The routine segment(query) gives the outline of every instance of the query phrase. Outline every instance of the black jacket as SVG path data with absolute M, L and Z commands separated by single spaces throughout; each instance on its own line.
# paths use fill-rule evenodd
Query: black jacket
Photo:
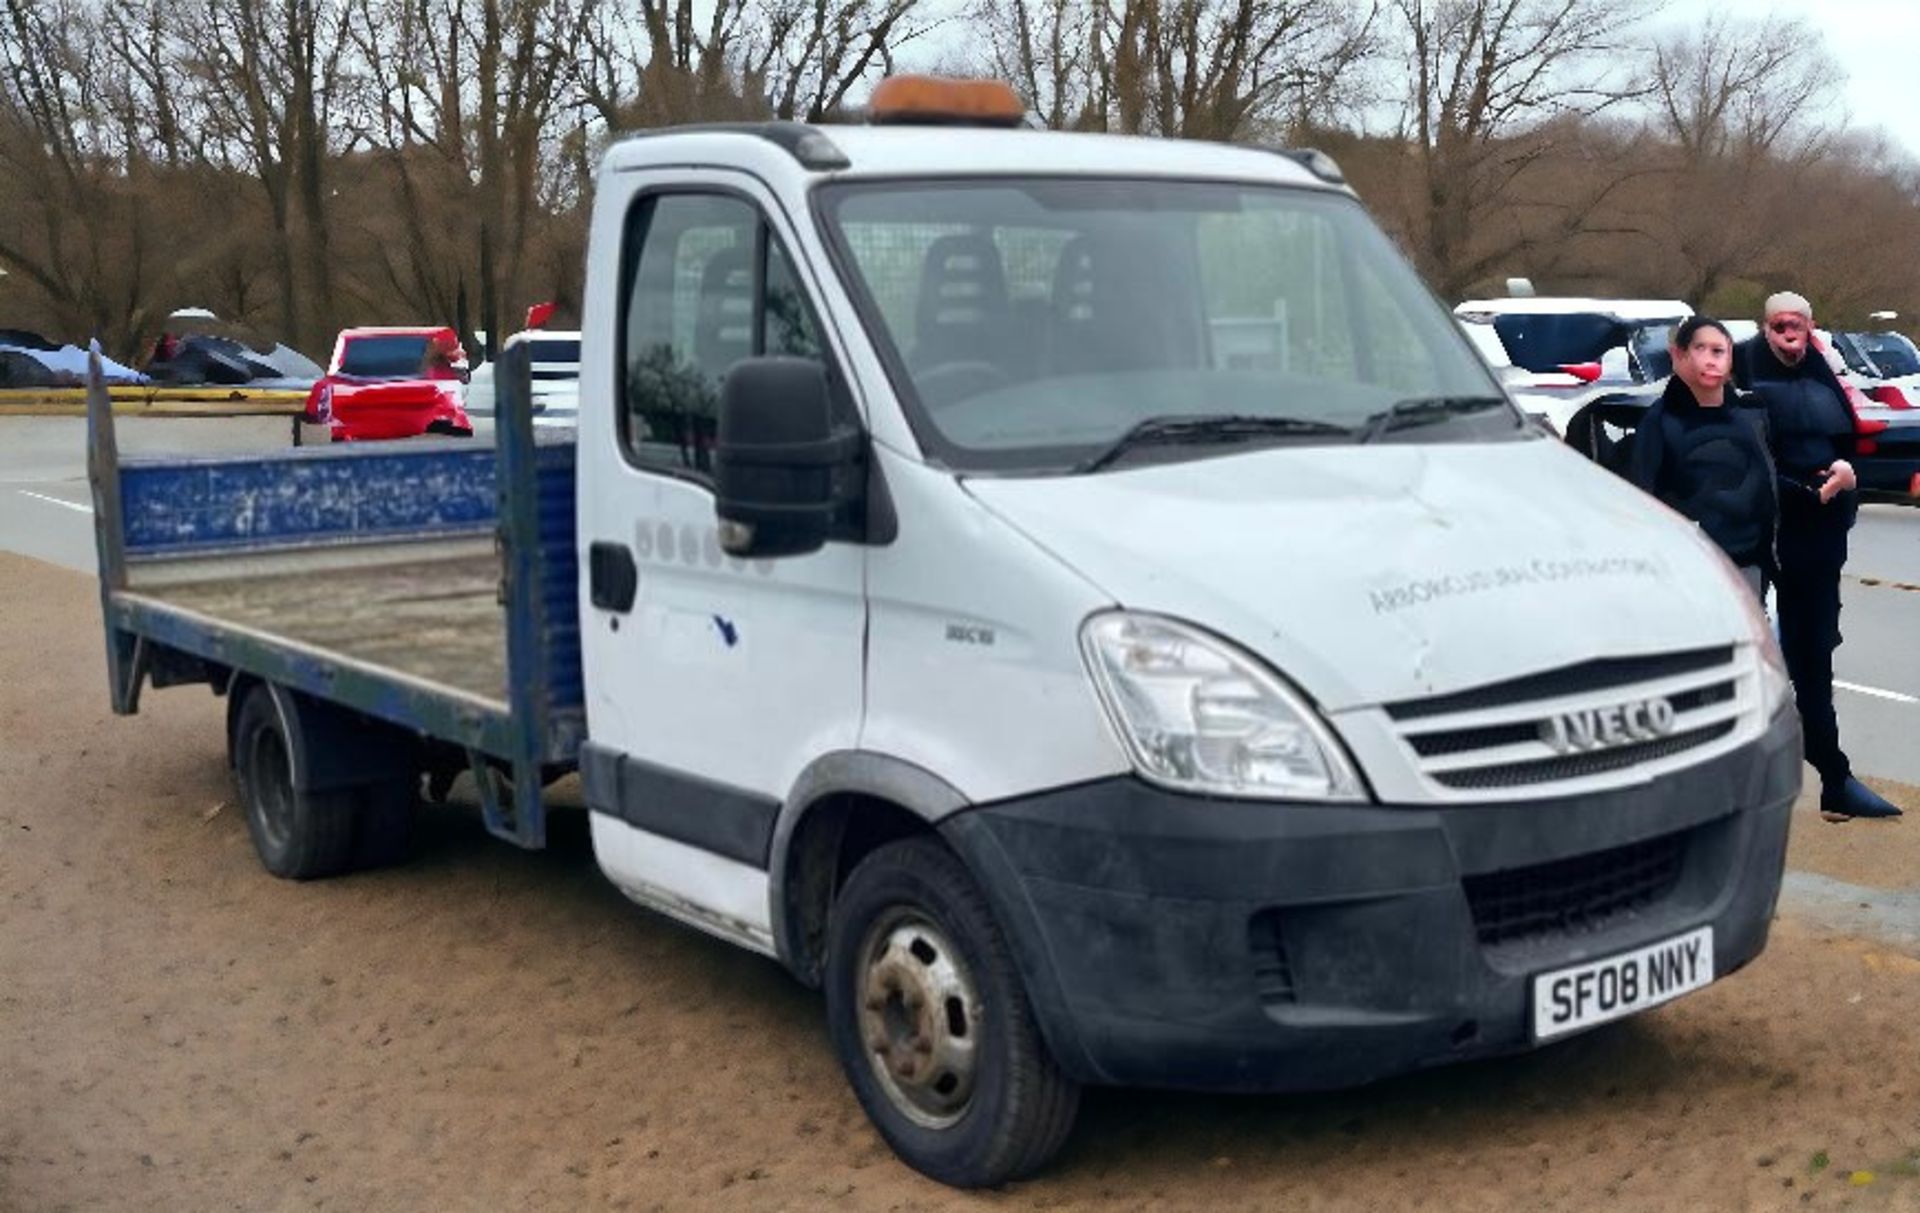
M 1778 476 L 1782 527 L 1791 530 L 1806 528 L 1843 530 L 1851 525 L 1857 509 L 1857 493 L 1848 493 L 1826 506 L 1819 503 L 1820 472 L 1837 459 L 1853 460 L 1858 452 L 1853 413 L 1839 379 L 1819 352 L 1811 349 L 1797 366 L 1789 367 L 1776 358 L 1763 333 L 1735 346 L 1734 375 L 1739 386 L 1757 395 L 1765 405 L 1771 450 Z
M 1662 397 L 1649 408 L 1637 427 L 1624 473 L 1627 479 L 1696 523 L 1736 564 L 1773 570 L 1778 507 L 1774 465 L 1769 453 L 1767 418 L 1759 399 L 1728 388 L 1723 406 L 1700 406 L 1689 387 L 1676 376 L 1669 379 Z

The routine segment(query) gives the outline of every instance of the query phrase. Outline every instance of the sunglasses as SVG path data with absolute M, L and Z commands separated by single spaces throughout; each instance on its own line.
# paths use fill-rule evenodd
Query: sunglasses
M 1784 334 L 1789 332 L 1804 331 L 1806 327 L 1804 323 L 1796 320 L 1785 320 L 1769 323 L 1768 328 L 1776 334 Z

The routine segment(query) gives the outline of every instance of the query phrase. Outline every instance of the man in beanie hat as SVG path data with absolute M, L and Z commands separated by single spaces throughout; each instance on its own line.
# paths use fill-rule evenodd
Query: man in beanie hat
M 1738 346 L 1733 365 L 1738 386 L 1759 396 L 1766 407 L 1771 450 L 1778 477 L 1779 507 L 1777 598 L 1781 644 L 1802 720 L 1806 757 L 1822 780 L 1821 812 L 1828 821 L 1900 815 L 1900 810 L 1855 779 L 1840 743 L 1833 699 L 1833 652 L 1839 643 L 1840 578 L 1847 556 L 1847 538 L 1858 509 L 1857 480 L 1848 458 L 1855 450 L 1855 423 L 1844 389 L 1826 358 L 1815 347 L 1812 308 L 1804 296 L 1784 291 L 1767 299 L 1761 332 Z

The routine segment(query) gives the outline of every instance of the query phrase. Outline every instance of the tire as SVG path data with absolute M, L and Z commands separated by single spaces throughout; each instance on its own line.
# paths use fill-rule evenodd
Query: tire
M 357 870 L 393 866 L 406 862 L 414 853 L 418 776 L 409 779 L 387 780 L 358 788 L 351 863 Z
M 297 791 L 293 785 L 291 761 L 293 745 L 269 687 L 257 684 L 250 692 L 236 719 L 233 748 L 236 778 L 249 832 L 259 859 L 268 872 L 284 879 L 311 880 L 338 874 L 349 866 L 355 820 L 353 791 L 319 793 Z
M 1046 1164 L 1065 1142 L 1077 1112 L 1080 1088 L 1058 1070 L 1036 1027 L 1017 966 L 982 893 L 958 858 L 930 836 L 895 841 L 870 853 L 851 873 L 831 910 L 826 977 L 827 1015 L 834 1048 L 858 1099 L 880 1133 L 904 1162 L 935 1180 L 960 1188 L 991 1187 L 1029 1174 Z

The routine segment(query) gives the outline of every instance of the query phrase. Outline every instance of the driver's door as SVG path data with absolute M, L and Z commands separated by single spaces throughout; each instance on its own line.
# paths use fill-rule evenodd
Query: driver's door
M 582 569 L 630 560 L 635 574 L 630 603 L 591 587 L 582 620 L 590 726 L 595 746 L 620 765 L 614 791 L 595 781 L 595 847 L 608 874 L 632 895 L 678 913 L 714 916 L 703 924 L 757 946 L 769 947 L 766 866 L 776 813 L 804 765 L 815 756 L 856 745 L 862 707 L 865 553 L 859 544 L 835 540 L 811 555 L 754 562 L 727 557 L 719 545 L 711 471 L 719 397 L 725 374 L 740 359 L 768 353 L 827 359 L 810 294 L 771 216 L 777 213 L 751 178 L 663 175 L 645 181 L 629 207 L 624 233 L 617 333 L 614 375 L 613 435 L 580 437 L 580 459 L 596 461 L 580 506 Z

